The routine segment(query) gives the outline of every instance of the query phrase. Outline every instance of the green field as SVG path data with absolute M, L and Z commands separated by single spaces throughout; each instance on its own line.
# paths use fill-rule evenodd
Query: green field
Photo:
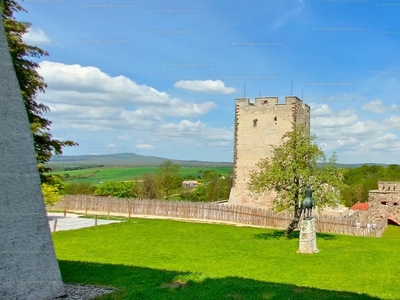
M 398 253 L 400 242 L 400 228 L 389 226 L 383 238 L 378 239 L 326 234 L 317 234 L 317 244 L 320 252 L 316 254 L 297 254 L 298 238 L 286 239 L 281 238 L 282 231 L 256 228 L 182 222 L 167 220 L 132 219 L 124 223 L 53 233 L 53 239 L 64 282 L 71 282 L 114 286 L 120 290 L 114 295 L 106 296 L 100 299 L 313 299 L 400 299 L 400 286 L 397 281 L 400 270 L 400 257 Z
M 116 181 L 120 181 L 133 180 L 137 179 L 146 173 L 154 174 L 159 167 L 106 167 L 102 168 L 91 168 L 79 170 L 53 172 L 50 174 L 56 174 L 60 175 L 69 174 L 70 177 L 75 176 L 81 176 L 81 178 L 76 178 L 66 181 L 72 183 L 83 182 L 93 184 L 98 184 L 99 182 Z M 209 170 L 214 170 L 218 173 L 222 175 L 227 176 L 232 171 L 232 167 L 181 167 L 181 172 L 182 176 L 189 175 L 197 175 L 200 170 L 206 171 Z

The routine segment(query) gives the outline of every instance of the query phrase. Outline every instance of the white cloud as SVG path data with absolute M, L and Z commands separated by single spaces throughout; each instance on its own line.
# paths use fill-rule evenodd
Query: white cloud
M 373 101 L 372 101 L 362 106 L 362 110 L 367 110 L 372 112 L 377 113 L 394 112 L 398 111 L 397 105 L 395 104 L 385 107 L 383 104 L 382 100 L 378 99 Z
M 317 104 L 311 103 L 310 105 L 311 111 L 311 115 L 314 117 L 327 116 L 332 114 L 332 111 L 327 104 Z
M 397 128 L 395 129 L 400 129 L 400 116 L 394 115 L 393 115 L 388 118 L 383 120 L 382 122 L 385 128 L 390 129 Z
M 391 133 L 388 133 L 386 134 L 382 137 L 378 138 L 381 140 L 388 141 L 392 141 L 397 140 L 397 136 L 395 134 Z
M 216 141 L 220 142 L 227 141 L 232 143 L 233 139 L 233 128 L 226 129 L 224 128 L 209 128 L 206 124 L 199 120 L 194 122 L 187 120 L 182 120 L 178 123 L 170 123 L 164 124 L 158 128 L 148 133 L 156 139 L 162 138 L 167 139 L 188 139 L 198 141 Z
M 50 38 L 45 34 L 43 30 L 37 27 L 31 26 L 28 30 L 23 36 L 23 41 L 28 44 L 39 45 L 48 45 L 52 43 Z
M 108 144 L 107 147 L 115 148 L 116 146 L 116 144 L 110 143 L 112 144 Z
M 155 147 L 149 144 L 137 144 L 135 147 L 135 148 L 140 149 L 155 149 Z
M 358 122 L 358 118 L 357 114 L 353 113 L 354 114 L 349 115 L 346 113 L 342 113 L 344 114 L 339 113 L 339 114 L 332 115 L 321 117 L 317 117 L 312 119 L 312 123 L 314 127 L 338 127 L 349 126 L 353 125 L 357 120 Z
M 122 140 L 130 140 L 133 138 L 129 135 L 131 134 L 124 134 L 122 135 L 117 137 L 117 139 Z
M 174 84 L 174 87 L 187 90 L 204 93 L 215 94 L 230 94 L 235 93 L 236 89 L 232 87 L 226 87 L 224 83 L 220 80 L 180 80 Z
M 213 102 L 199 103 L 188 103 L 180 99 L 172 97 L 166 93 L 145 85 L 140 85 L 128 78 L 123 76 L 112 77 L 95 67 L 84 67 L 77 64 L 73 65 L 69 65 L 47 61 L 42 61 L 40 65 L 39 73 L 48 85 L 45 96 L 43 96 L 43 100 L 50 103 L 65 103 L 83 106 L 91 106 L 98 109 L 112 107 L 122 108 L 129 105 L 145 107 L 151 107 L 150 112 L 154 113 L 153 108 L 161 108 L 157 112 L 167 115 L 182 116 L 202 115 L 217 107 Z
M 392 116 L 388 118 L 380 120 L 367 120 L 369 119 L 360 120 L 361 117 L 354 110 L 344 110 L 334 111 L 328 105 L 312 106 L 314 110 L 319 109 L 318 117 L 314 117 L 313 112 L 311 121 L 312 131 L 317 137 L 316 141 L 326 154 L 337 153 L 339 162 L 363 163 L 370 162 L 374 162 L 395 161 L 395 163 L 399 163 L 398 159 L 391 154 L 400 151 L 400 143 L 397 138 L 399 132 L 394 131 L 400 129 L 400 116 Z
M 77 64 L 69 65 L 47 61 L 40 62 L 41 67 L 38 71 L 48 85 L 45 94 L 38 94 L 38 100 L 49 106 L 53 115 L 59 117 L 58 127 L 95 131 L 100 130 L 108 130 L 125 128 L 134 129 L 149 129 L 160 124 L 165 116 L 176 117 L 197 117 L 203 115 L 216 108 L 215 102 L 194 103 L 188 102 L 181 99 L 172 97 L 166 93 L 145 85 L 140 85 L 128 78 L 123 76 L 111 77 L 95 67 L 84 67 Z

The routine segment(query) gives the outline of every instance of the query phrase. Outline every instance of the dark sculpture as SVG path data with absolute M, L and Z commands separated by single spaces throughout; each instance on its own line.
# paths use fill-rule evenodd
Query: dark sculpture
M 314 199 L 313 194 L 314 190 L 312 190 L 310 186 L 307 186 L 305 192 L 305 198 L 302 203 L 301 205 L 302 211 L 303 214 L 304 212 L 304 218 L 306 219 L 310 219 L 312 215 L 312 209 L 314 205 Z

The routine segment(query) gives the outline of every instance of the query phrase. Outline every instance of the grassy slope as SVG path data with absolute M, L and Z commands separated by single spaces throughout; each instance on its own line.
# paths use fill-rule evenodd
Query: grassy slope
M 85 182 L 93 184 L 97 184 L 98 182 L 117 181 L 131 180 L 136 179 L 141 176 L 145 173 L 155 173 L 158 167 L 106 167 L 104 168 L 93 168 L 80 170 L 64 171 L 54 172 L 51 174 L 61 174 L 59 175 L 68 174 L 71 176 L 84 175 L 96 172 L 98 170 L 99 172 L 92 177 L 76 179 L 68 181 L 66 182 Z M 222 175 L 226 176 L 232 171 L 232 167 L 181 167 L 181 172 L 182 176 L 191 174 L 195 175 L 201 170 L 205 171 L 208 170 L 214 170 Z
M 376 297 L 384 299 L 400 299 L 400 287 L 397 283 L 400 270 L 400 259 L 397 251 L 400 243 L 400 228 L 389 227 L 384 237 L 377 239 L 335 235 L 319 234 L 317 244 L 321 251 L 314 255 L 297 254 L 298 239 L 285 240 L 280 238 L 281 232 L 272 230 L 245 227 L 241 228 L 231 226 L 189 223 L 164 220 L 137 219 L 126 223 L 79 230 L 54 233 L 53 237 L 64 280 L 69 281 L 112 285 L 121 288 L 119 294 L 104 299 L 290 299 L 372 299 Z M 188 282 L 187 286 L 177 290 L 160 288 L 161 284 L 174 281 Z M 89 263 L 82 264 L 73 261 L 84 261 Z M 362 296 L 356 293 L 367 293 Z

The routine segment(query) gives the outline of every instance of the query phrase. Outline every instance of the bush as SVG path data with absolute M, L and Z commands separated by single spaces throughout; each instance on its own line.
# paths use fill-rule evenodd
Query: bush
M 132 182 L 107 182 L 97 187 L 94 194 L 97 195 L 112 196 L 120 198 L 136 198 L 138 195 L 138 188 L 136 183 Z
M 64 189 L 64 194 L 75 195 L 79 195 L 84 194 L 89 195 L 93 195 L 96 189 L 96 187 L 88 183 L 70 183 L 72 184 L 67 184 Z
M 216 201 L 229 199 L 229 195 L 232 184 L 232 179 L 230 176 L 226 178 L 222 176 L 213 170 L 209 171 L 202 172 L 203 184 L 194 189 L 192 188 L 184 188 L 180 196 L 182 200 L 197 202 L 212 202 Z
M 183 191 L 180 196 L 182 200 L 194 202 L 206 202 L 208 201 L 207 196 L 207 192 L 205 187 L 203 186 L 199 186 L 193 190 L 192 188 L 183 188 Z
M 58 201 L 60 200 L 61 196 L 59 192 L 59 190 L 57 186 L 51 185 L 46 183 L 42 183 L 41 187 L 44 200 L 45 204 L 48 205 L 52 205 Z
M 142 177 L 141 181 L 139 185 L 139 191 L 140 197 L 150 199 L 157 199 L 161 198 L 160 193 L 160 185 L 153 174 L 150 174 L 146 173 L 142 175 Z

